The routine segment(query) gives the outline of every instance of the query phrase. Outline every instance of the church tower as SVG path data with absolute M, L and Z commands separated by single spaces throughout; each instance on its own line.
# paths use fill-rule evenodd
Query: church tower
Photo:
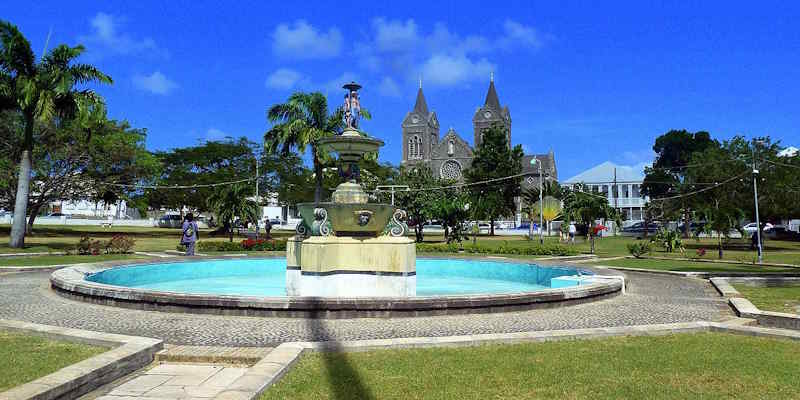
M 507 106 L 501 107 L 493 80 L 493 73 L 491 74 L 489 86 L 484 105 L 477 110 L 473 117 L 474 137 L 474 146 L 477 147 L 482 141 L 482 131 L 487 128 L 491 127 L 494 123 L 504 127 L 507 131 L 507 137 L 509 145 L 511 144 L 511 123 L 510 112 Z
M 439 123 L 435 112 L 429 111 L 422 89 L 421 79 L 414 107 L 405 117 L 402 123 L 403 152 L 401 164 L 406 165 L 412 165 L 423 162 L 430 162 L 433 147 L 437 145 L 439 140 Z

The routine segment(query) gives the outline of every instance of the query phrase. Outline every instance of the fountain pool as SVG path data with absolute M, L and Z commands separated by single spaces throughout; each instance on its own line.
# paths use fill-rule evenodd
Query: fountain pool
M 88 281 L 116 286 L 182 293 L 231 295 L 269 297 L 286 296 L 286 262 L 282 259 L 238 259 L 138 265 L 109 269 L 87 276 Z M 547 267 L 530 264 L 475 260 L 447 259 L 417 259 L 416 264 L 416 296 L 428 296 L 532 292 L 551 289 L 551 278 L 575 275 L 579 273 L 578 269 L 566 267 Z M 578 285 L 577 281 L 559 282 L 560 287 Z M 579 271 L 584 275 L 592 273 L 586 271 Z
M 591 267 L 570 267 L 537 265 L 523 260 L 498 260 L 483 258 L 422 258 L 416 260 L 416 270 L 407 276 L 416 283 L 416 296 L 287 296 L 288 272 L 294 272 L 284 258 L 248 258 L 242 259 L 202 260 L 171 262 L 162 260 L 117 262 L 75 265 L 54 271 L 51 275 L 51 286 L 57 294 L 73 299 L 107 305 L 156 311 L 272 317 L 342 318 L 411 316 L 495 312 L 557 307 L 600 299 L 621 294 L 624 283 L 620 276 L 608 277 L 608 270 L 598 271 Z

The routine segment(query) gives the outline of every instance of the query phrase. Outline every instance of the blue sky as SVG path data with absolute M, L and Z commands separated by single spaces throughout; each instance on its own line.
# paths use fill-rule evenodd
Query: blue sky
M 148 130 L 148 148 L 161 149 L 197 144 L 201 140 L 243 135 L 259 141 L 268 127 L 264 111 L 296 90 L 321 90 L 336 107 L 341 100 L 341 83 L 354 79 L 363 84 L 362 104 L 372 112 L 374 120 L 363 123 L 363 129 L 387 142 L 380 159 L 394 163 L 400 160 L 401 119 L 412 107 L 420 74 L 429 106 L 437 112 L 443 133 L 451 126 L 471 143 L 473 112 L 482 104 L 492 70 L 501 102 L 510 107 L 513 122 L 512 141 L 534 154 L 554 150 L 561 180 L 606 160 L 625 165 L 640 165 L 652 159 L 653 138 L 672 128 L 710 131 L 716 137 L 771 135 L 787 145 L 800 143 L 800 28 L 800 4 L 791 2 L 675 2 L 669 5 L 646 2 L 466 2 L 361 2 L 345 5 L 341 2 L 237 2 L 221 6 L 214 2 L 116 2 L 38 1 L 4 7 L 2 17 L 18 25 L 40 52 L 52 27 L 51 43 L 84 44 L 88 49 L 85 59 L 111 75 L 116 83 L 98 90 L 107 100 L 111 116 Z

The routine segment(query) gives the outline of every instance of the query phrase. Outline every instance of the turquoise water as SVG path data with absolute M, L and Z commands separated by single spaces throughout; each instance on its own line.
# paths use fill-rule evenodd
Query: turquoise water
M 88 276 L 87 281 L 127 287 L 176 292 L 230 295 L 261 296 L 285 296 L 286 264 L 284 259 L 238 259 L 234 260 L 199 261 L 141 265 L 113 268 Z M 550 288 L 550 279 L 558 276 L 573 275 L 578 272 L 575 268 L 561 267 L 544 267 L 533 264 L 447 259 L 417 259 L 417 296 L 528 292 Z

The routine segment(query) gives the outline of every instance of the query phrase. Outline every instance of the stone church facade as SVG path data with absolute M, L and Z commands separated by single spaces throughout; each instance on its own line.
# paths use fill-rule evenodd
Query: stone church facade
M 474 156 L 474 149 L 451 127 L 441 138 L 439 121 L 434 111 L 429 109 L 420 84 L 414 107 L 405 117 L 402 123 L 403 153 L 401 165 L 408 167 L 419 165 L 428 165 L 435 177 L 463 181 L 463 172 L 470 167 Z M 501 106 L 493 80 L 491 78 L 484 104 L 475 111 L 472 121 L 475 147 L 481 143 L 483 130 L 497 124 L 507 129 L 509 143 L 513 143 L 511 139 L 511 118 L 508 106 Z M 557 181 L 557 171 L 553 151 L 548 153 L 523 156 L 523 173 L 529 174 L 519 180 L 523 190 L 533 187 L 538 188 L 539 179 Z M 538 168 L 530 163 L 534 157 L 542 163 L 542 176 L 539 176 Z

